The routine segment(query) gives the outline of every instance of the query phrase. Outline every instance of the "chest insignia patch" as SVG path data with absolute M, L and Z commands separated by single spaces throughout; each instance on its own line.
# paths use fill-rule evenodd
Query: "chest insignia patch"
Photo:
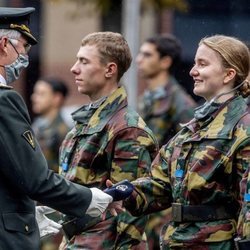
M 34 138 L 31 131 L 29 130 L 27 131 L 25 131 L 22 135 L 24 138 L 29 144 L 33 149 L 35 149 L 35 145 Z

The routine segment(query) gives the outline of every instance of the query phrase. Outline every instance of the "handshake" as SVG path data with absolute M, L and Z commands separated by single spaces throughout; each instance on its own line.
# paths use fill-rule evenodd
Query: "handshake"
M 92 217 L 96 217 L 100 216 L 105 213 L 106 209 L 109 209 L 109 204 L 115 201 L 119 201 L 125 199 L 130 196 L 134 188 L 132 184 L 129 181 L 125 180 L 118 183 L 107 188 L 103 191 L 97 188 L 90 188 L 92 195 L 92 199 L 90 204 L 86 212 L 86 214 Z M 56 212 L 55 210 L 46 206 L 36 206 L 36 218 L 39 228 L 41 238 L 49 235 L 53 235 L 58 233 L 62 227 L 62 225 L 48 218 L 46 215 Z M 112 210 L 112 208 L 110 205 L 110 210 L 113 215 L 117 215 L 116 210 Z M 105 220 L 105 214 L 103 218 Z

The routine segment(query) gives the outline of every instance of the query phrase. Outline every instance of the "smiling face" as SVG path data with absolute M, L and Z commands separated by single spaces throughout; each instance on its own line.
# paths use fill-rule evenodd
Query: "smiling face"
M 222 63 L 222 59 L 218 53 L 207 46 L 202 44 L 198 47 L 195 58 L 195 63 L 193 67 L 190 72 L 190 74 L 194 80 L 194 87 L 193 91 L 195 95 L 202 97 L 208 101 L 219 94 L 227 91 L 231 89 L 231 86 L 227 82 L 227 70 L 223 67 Z

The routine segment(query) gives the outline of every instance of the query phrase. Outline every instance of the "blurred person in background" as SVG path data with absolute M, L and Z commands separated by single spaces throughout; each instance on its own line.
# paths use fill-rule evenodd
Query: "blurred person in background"
M 195 106 L 196 108 L 196 103 L 183 87 L 176 81 L 174 74 L 177 68 L 180 64 L 181 56 L 181 43 L 176 37 L 171 34 L 162 34 L 146 39 L 142 45 L 136 59 L 139 75 L 146 84 L 146 88 L 142 97 L 139 103 L 139 112 L 148 126 L 153 131 L 157 138 L 161 147 L 164 144 L 181 129 L 181 124 L 189 121 L 193 116 Z M 155 214 L 151 214 L 149 218 L 148 224 L 146 229 L 148 241 L 151 249 L 159 249 L 159 234 L 163 225 L 170 216 L 170 209 Z
M 61 112 L 66 98 L 68 94 L 68 89 L 66 83 L 61 80 L 57 78 L 46 77 L 40 79 L 35 83 L 32 96 L 31 95 L 32 106 L 32 110 L 36 116 L 32 124 L 33 130 L 48 163 L 48 167 L 54 171 L 58 173 L 59 155 L 59 149 L 62 142 L 66 135 L 69 130 L 69 128 L 64 119 Z
M 158 151 L 158 144 L 152 132 L 146 125 L 142 118 L 128 105 L 125 88 L 118 82 L 130 66 L 132 59 L 128 44 L 121 34 L 112 32 L 97 32 L 90 34 L 83 38 L 80 48 L 77 54 L 77 59 L 71 70 L 75 77 L 75 84 L 79 93 L 89 96 L 91 102 L 72 113 L 72 117 L 75 122 L 75 126 L 67 135 L 60 149 L 60 174 L 71 181 L 87 187 L 97 187 L 101 189 L 106 188 L 106 180 L 110 179 L 115 183 L 125 179 L 131 181 L 139 177 L 148 176 L 150 163 Z M 80 221 L 71 223 L 71 218 L 66 216 L 64 225 L 65 237 L 59 249 L 146 249 L 146 242 L 143 237 L 147 216 L 134 217 L 125 211 L 115 217 L 108 213 L 104 221 L 98 219 L 93 226 L 93 220 L 88 216 L 83 217 Z M 76 224 L 83 225 L 73 232 Z M 69 230 L 65 230 L 66 225 Z
M 160 146 L 164 144 L 181 129 L 181 123 L 186 123 L 192 118 L 196 104 L 192 97 L 187 92 L 177 81 L 174 75 L 177 68 L 180 67 L 181 53 L 181 43 L 176 37 L 171 34 L 162 34 L 146 39 L 142 45 L 136 59 L 139 76 L 145 82 L 146 88 L 140 101 L 139 106 L 139 112 L 148 126 L 152 129 L 158 140 Z
M 64 104 L 68 94 L 68 90 L 67 86 L 65 82 L 58 78 L 52 77 L 45 77 L 38 79 L 34 86 L 33 93 L 31 97 L 32 105 L 32 110 L 36 117 L 32 124 L 32 128 L 38 141 L 50 169 L 57 173 L 59 169 L 59 149 L 62 142 L 66 135 L 69 130 L 69 128 L 62 116 L 62 108 Z M 58 234 L 45 238 L 41 240 L 41 250 L 57 250 L 62 239 L 62 234 L 58 233 Z M 51 220 L 59 221 L 61 216 L 58 212 L 54 212 L 47 215 Z

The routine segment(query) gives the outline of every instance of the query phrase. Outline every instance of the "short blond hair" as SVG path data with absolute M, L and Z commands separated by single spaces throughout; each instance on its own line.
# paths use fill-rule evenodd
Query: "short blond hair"
M 132 58 L 130 50 L 127 42 L 123 36 L 119 33 L 109 32 L 96 32 L 94 33 L 88 34 L 87 36 L 82 39 L 81 47 L 82 46 L 88 45 L 92 45 L 96 46 L 100 54 L 101 58 L 101 63 L 114 62 L 117 64 L 118 70 L 118 74 L 117 78 L 118 82 L 120 79 L 130 66 L 132 61 Z

